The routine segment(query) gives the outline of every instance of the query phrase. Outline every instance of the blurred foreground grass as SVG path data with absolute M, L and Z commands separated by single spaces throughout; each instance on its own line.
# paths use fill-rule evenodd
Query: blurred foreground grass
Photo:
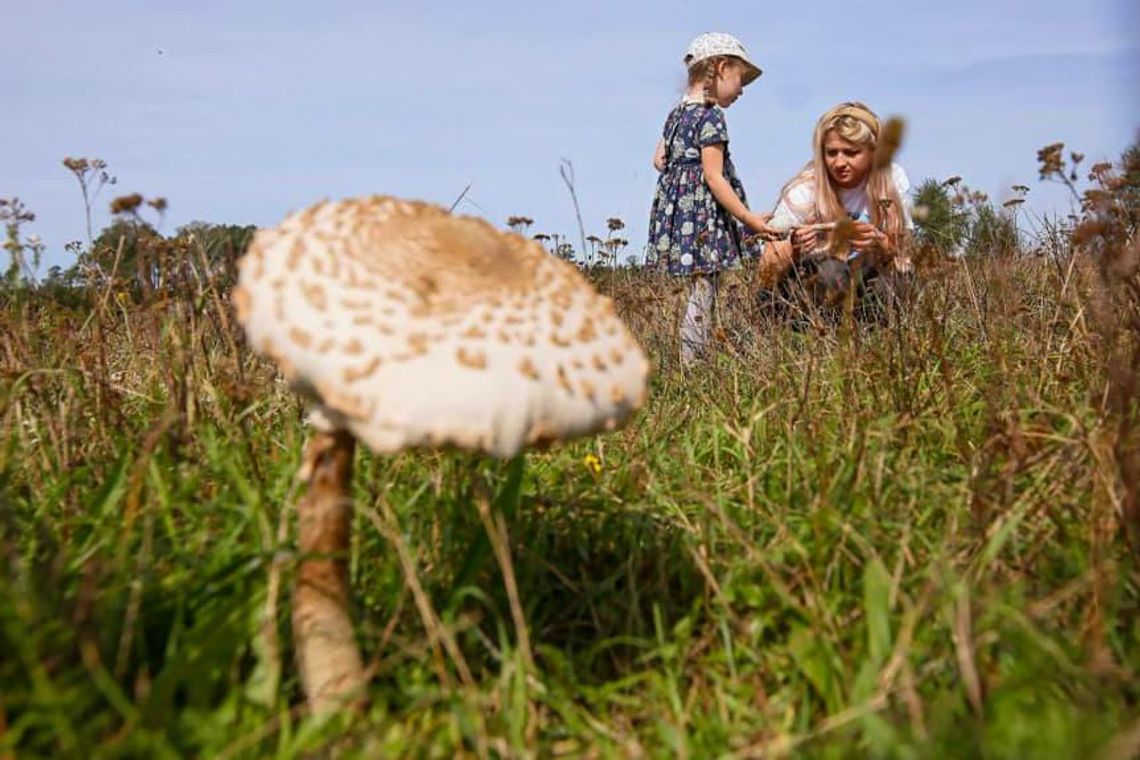
M 352 572 L 360 639 L 373 673 L 368 712 L 317 723 L 304 714 L 290 648 L 287 604 L 294 563 L 290 509 L 304 430 L 300 403 L 242 346 L 221 288 L 203 282 L 191 293 L 141 303 L 107 297 L 81 313 L 17 293 L 5 295 L 0 325 L 0 757 L 288 757 L 305 754 L 471 756 L 1031 757 L 1124 756 L 1140 742 L 1140 575 L 1123 520 L 1138 485 L 1125 477 L 1139 414 L 1111 357 L 1137 348 L 1089 265 L 1024 259 L 963 262 L 928 272 L 913 308 L 887 325 L 799 330 L 755 317 L 744 279 L 727 283 L 720 353 L 707 367 L 683 374 L 672 360 L 679 282 L 626 271 L 599 276 L 658 364 L 648 406 L 623 431 L 528 456 L 521 475 L 508 464 L 454 454 L 358 455 Z M 530 673 L 476 506 L 484 498 L 503 508 L 534 666 Z M 406 566 L 426 595 L 427 611 L 412 596 Z M 455 636 L 459 658 L 440 646 L 440 635 Z

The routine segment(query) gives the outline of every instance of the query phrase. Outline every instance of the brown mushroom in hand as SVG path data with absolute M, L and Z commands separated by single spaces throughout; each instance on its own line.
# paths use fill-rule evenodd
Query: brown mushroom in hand
M 309 487 L 298 506 L 300 563 L 293 603 L 293 625 L 303 685 L 312 710 L 322 712 L 359 697 L 365 679 L 348 609 L 350 597 L 344 555 L 348 548 L 351 506 L 349 484 L 355 439 L 382 455 L 414 447 L 453 447 L 511 458 L 525 447 L 616 428 L 644 402 L 650 364 L 607 297 L 599 295 L 573 266 L 550 255 L 538 243 L 431 205 L 380 196 L 321 204 L 291 216 L 276 228 L 259 231 L 242 261 L 232 299 L 253 349 L 273 360 L 287 380 L 314 403 L 310 419 L 316 430 L 307 445 L 300 474 Z

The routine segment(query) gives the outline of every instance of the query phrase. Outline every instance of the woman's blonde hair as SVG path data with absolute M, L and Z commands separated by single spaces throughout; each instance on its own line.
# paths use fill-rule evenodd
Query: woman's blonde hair
M 881 127 L 880 120 L 872 110 L 860 101 L 843 102 L 824 113 L 816 124 L 813 135 L 813 158 L 781 189 L 781 198 L 790 204 L 795 212 L 815 222 L 836 222 L 848 215 L 830 179 L 824 157 L 824 142 L 831 131 L 854 144 L 868 147 L 873 154 L 878 143 Z M 873 163 L 868 175 L 866 188 L 872 224 L 893 236 L 900 236 L 906 229 L 904 211 L 892 175 L 892 165 L 877 166 Z M 789 190 L 810 183 L 814 190 L 814 208 L 796 208 L 789 196 Z

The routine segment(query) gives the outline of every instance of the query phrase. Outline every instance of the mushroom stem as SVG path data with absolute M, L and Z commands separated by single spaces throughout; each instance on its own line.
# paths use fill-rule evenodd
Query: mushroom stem
M 347 705 L 358 708 L 363 705 L 362 687 L 365 680 L 362 662 L 349 612 L 351 596 L 348 579 L 346 558 L 351 527 L 352 502 L 349 493 L 355 444 L 353 437 L 345 431 L 323 432 L 317 431 L 306 445 L 301 473 L 307 480 L 307 492 L 298 504 L 300 561 L 294 595 L 292 620 L 300 674 L 310 708 L 315 713 L 323 713 Z

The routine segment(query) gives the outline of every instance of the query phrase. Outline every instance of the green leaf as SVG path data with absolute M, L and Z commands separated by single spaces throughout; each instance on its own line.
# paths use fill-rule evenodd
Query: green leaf
M 869 652 L 872 660 L 878 666 L 882 665 L 891 649 L 890 610 L 890 591 L 891 581 L 889 573 L 880 559 L 876 556 L 866 566 L 863 577 L 863 601 L 867 630 Z

